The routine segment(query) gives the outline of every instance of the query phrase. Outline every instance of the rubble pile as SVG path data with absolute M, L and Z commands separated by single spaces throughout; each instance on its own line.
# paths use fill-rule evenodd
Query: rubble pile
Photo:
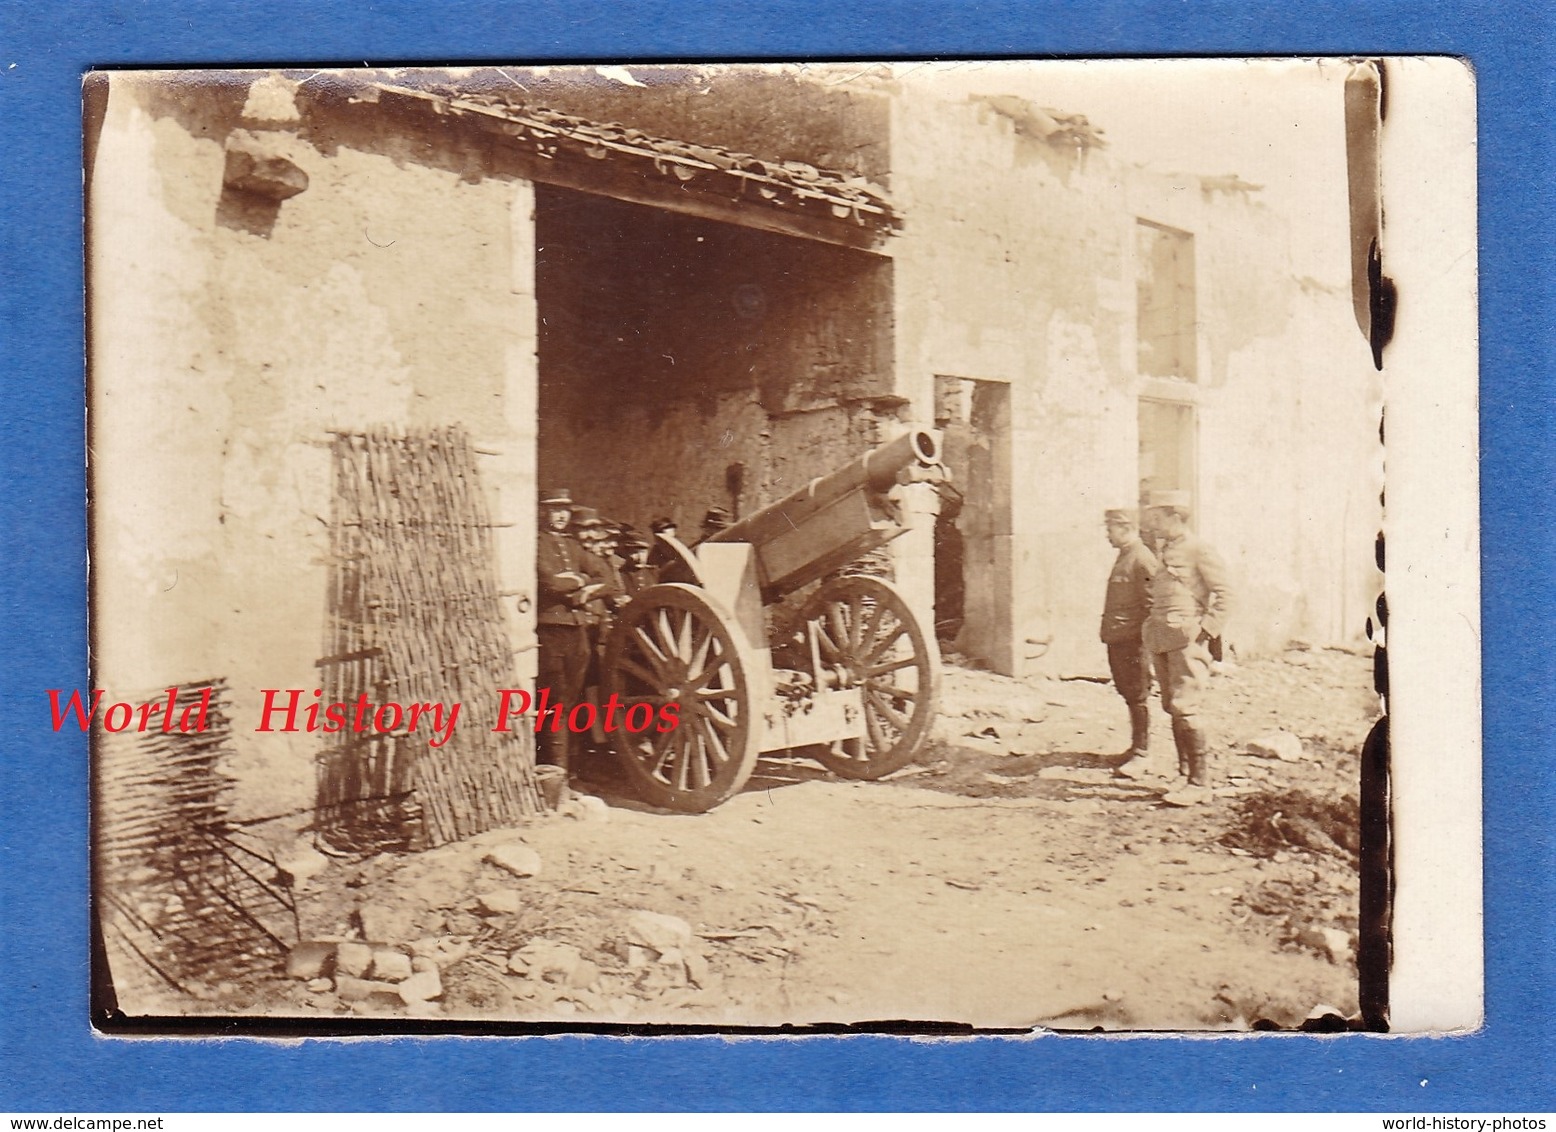
M 330 1005 L 330 999 L 368 1014 L 402 1010 L 411 1017 L 435 1016 L 442 1013 L 438 999 L 444 994 L 438 959 L 449 960 L 434 944 L 429 947 L 413 945 L 409 950 L 387 944 L 347 940 L 339 941 L 305 941 L 294 947 L 287 958 L 287 976 L 304 982 L 315 1006 Z
M 608 1023 L 663 1018 L 668 1011 L 723 1006 L 723 976 L 710 961 L 707 944 L 684 918 L 646 908 L 604 908 L 600 917 L 570 909 L 568 895 L 547 878 L 546 863 L 519 831 L 507 829 L 429 854 L 364 862 L 353 875 L 337 877 L 318 894 L 316 909 L 359 893 L 347 919 L 351 936 L 308 939 L 291 950 L 285 973 L 295 983 L 290 1002 L 308 1012 L 435 1018 L 495 1011 L 515 1020 L 543 1021 L 574 1018 Z M 548 821 L 607 821 L 610 809 L 598 798 L 579 796 Z

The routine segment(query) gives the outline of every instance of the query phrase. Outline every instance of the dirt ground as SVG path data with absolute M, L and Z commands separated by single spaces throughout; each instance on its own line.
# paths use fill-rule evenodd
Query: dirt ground
M 1120 780 L 1110 770 L 1128 741 L 1125 709 L 1109 685 L 1086 681 L 1017 681 L 948 664 L 935 737 L 918 763 L 879 783 L 847 783 L 802 760 L 764 760 L 746 791 L 707 815 L 656 813 L 623 796 L 608 763 L 585 764 L 576 788 L 590 798 L 527 825 L 418 854 L 331 860 L 297 890 L 303 938 L 322 942 L 313 955 L 294 955 L 291 977 L 276 968 L 205 983 L 195 999 L 157 1002 L 174 1013 L 264 1014 L 321 1019 L 362 1015 L 597 1024 L 748 1026 L 819 1023 L 962 1023 L 995 1028 L 1242 1029 L 1261 1022 L 1294 1027 L 1322 1003 L 1344 1016 L 1356 1012 L 1358 754 L 1376 713 L 1367 654 L 1294 648 L 1278 658 L 1228 665 L 1215 677 L 1209 717 L 1223 785 L 1208 803 L 1178 807 L 1168 779 Z M 1284 758 L 1247 753 L 1248 741 L 1277 730 L 1301 740 Z M 1164 773 L 1176 766 L 1165 715 L 1156 712 L 1152 758 Z M 349 976 L 337 940 L 369 940 L 380 953 Z M 413 960 L 422 989 L 396 994 L 406 964 Z

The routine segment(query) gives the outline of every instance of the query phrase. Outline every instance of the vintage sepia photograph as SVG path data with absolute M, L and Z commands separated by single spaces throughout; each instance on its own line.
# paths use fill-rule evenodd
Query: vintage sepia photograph
M 288 1024 L 303 1033 L 535 1027 L 587 1030 L 1204 1031 L 1380 1029 L 1364 971 L 1387 960 L 1387 847 L 1367 834 L 1368 759 L 1383 767 L 1384 351 L 1394 308 L 1379 263 L 1376 131 L 1386 87 L 1376 62 L 1267 59 L 96 72 L 83 85 L 87 217 L 92 687 L 49 692 L 54 729 L 92 733 L 96 1020 Z

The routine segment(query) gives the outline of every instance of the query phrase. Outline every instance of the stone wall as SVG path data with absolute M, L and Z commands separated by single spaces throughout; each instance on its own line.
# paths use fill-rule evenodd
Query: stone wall
M 940 102 L 930 92 L 903 90 L 894 100 L 892 194 L 907 223 L 893 247 L 898 388 L 918 406 L 932 403 L 937 376 L 1007 383 L 1010 388 L 1010 593 L 988 595 L 985 615 L 1004 640 L 980 645 L 983 659 L 1003 671 L 1101 674 L 1107 670 L 1095 627 L 1112 552 L 1100 527 L 1104 507 L 1134 504 L 1139 487 L 1138 404 L 1143 395 L 1191 403 L 1197 416 L 1198 526 L 1229 560 L 1241 599 L 1231 635 L 1245 653 L 1266 653 L 1297 637 L 1320 645 L 1358 641 L 1376 588 L 1370 544 L 1379 522 L 1378 382 L 1350 316 L 1343 239 L 1337 243 L 1336 279 L 1294 278 L 1283 224 L 1247 193 L 1212 188 L 1197 178 L 1157 176 L 1111 161 L 1105 150 L 1021 134 L 1011 117 L 982 101 Z M 1138 368 L 1136 228 L 1142 219 L 1192 235 L 1198 332 L 1195 381 L 1147 379 Z
M 504 589 L 532 589 L 534 353 L 531 186 L 521 181 L 472 180 L 371 149 L 338 144 L 324 154 L 304 137 L 322 124 L 302 119 L 283 86 L 251 96 L 248 82 L 182 85 L 170 79 L 115 76 L 91 175 L 91 395 L 95 681 L 109 689 L 151 688 L 219 675 L 232 682 L 236 721 L 257 720 L 260 688 L 315 687 L 323 642 L 330 506 L 327 430 L 464 422 L 488 451 L 485 482 L 499 521 Z M 316 736 L 247 734 L 239 726 L 240 813 L 289 808 L 311 801 Z M 305 173 L 307 188 L 269 210 L 237 207 L 223 185 L 228 150 L 237 142 L 279 158 Z M 527 634 L 516 615 L 510 628 L 517 649 Z

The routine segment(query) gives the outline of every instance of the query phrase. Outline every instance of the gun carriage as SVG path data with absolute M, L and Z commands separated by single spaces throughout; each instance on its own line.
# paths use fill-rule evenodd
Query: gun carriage
M 692 548 L 661 534 L 654 550 L 660 582 L 639 592 L 620 611 L 607 639 L 602 676 L 604 689 L 626 704 L 680 704 L 680 725 L 666 733 L 614 731 L 608 737 L 643 799 L 680 812 L 705 812 L 742 789 L 762 753 L 792 751 L 815 759 L 842 777 L 877 780 L 909 763 L 927 739 L 938 693 L 940 662 L 937 645 L 894 585 L 873 575 L 839 572 L 905 531 L 890 490 L 900 483 L 942 479 L 937 433 L 915 429 L 746 517 Z M 770 640 L 769 622 L 785 626 Z

